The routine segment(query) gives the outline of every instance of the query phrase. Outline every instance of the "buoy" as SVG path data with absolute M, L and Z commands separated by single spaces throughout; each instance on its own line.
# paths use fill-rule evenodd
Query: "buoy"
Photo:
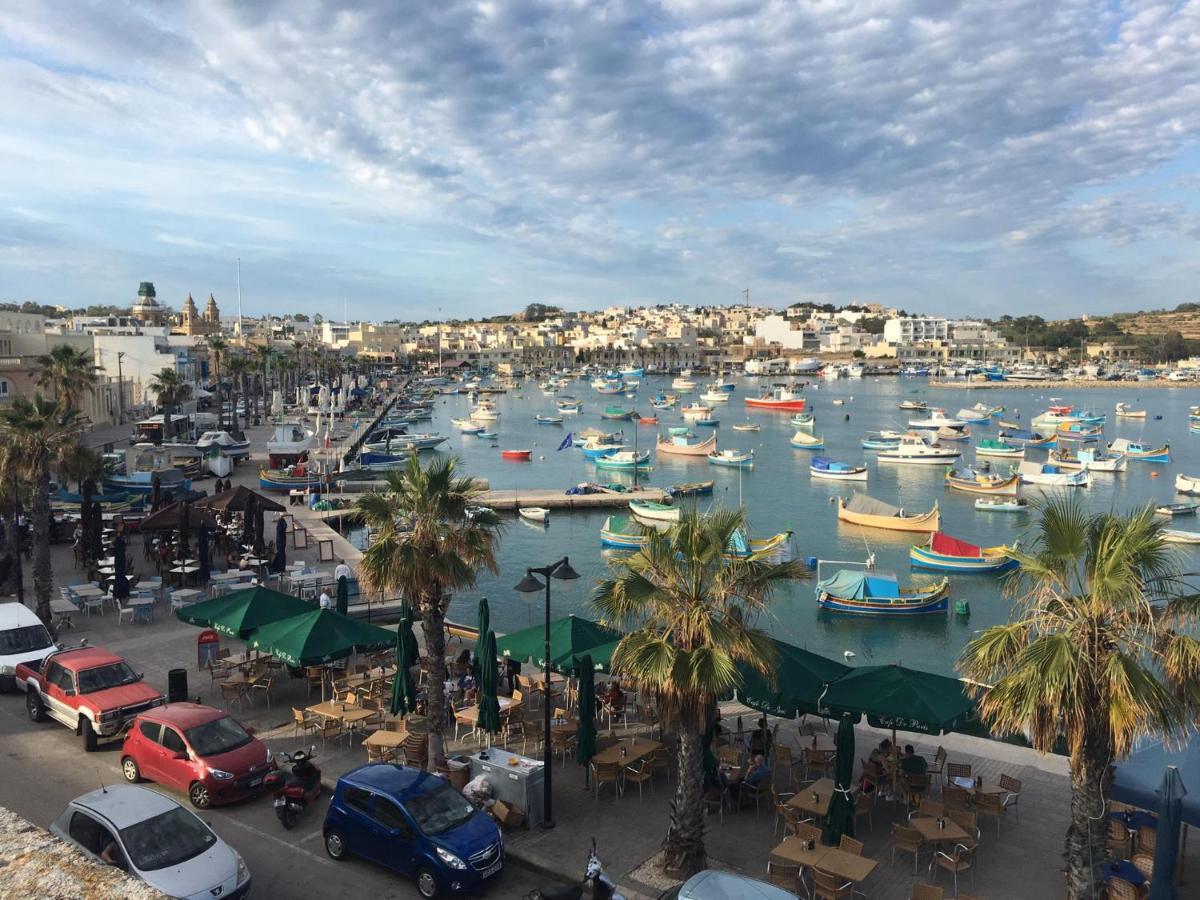
M 957 615 L 969 615 L 970 611 L 969 602 L 965 599 L 960 599 L 955 601 L 954 606 L 954 610 Z
M 1155 478 L 1159 477 L 1159 472 L 1155 471 L 1151 471 L 1151 478 Z
M 847 414 L 844 414 L 844 421 L 849 421 L 850 417 L 849 413 L 845 413 Z

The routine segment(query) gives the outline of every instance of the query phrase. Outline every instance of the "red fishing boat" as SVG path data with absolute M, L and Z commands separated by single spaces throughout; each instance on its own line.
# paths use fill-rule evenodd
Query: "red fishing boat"
M 776 386 L 770 391 L 757 398 L 751 397 L 743 398 L 747 407 L 795 412 L 802 411 L 806 408 L 806 401 L 797 390 L 783 386 Z
M 525 449 L 521 450 L 513 449 L 500 451 L 503 459 L 522 461 L 531 461 L 532 453 L 532 449 Z

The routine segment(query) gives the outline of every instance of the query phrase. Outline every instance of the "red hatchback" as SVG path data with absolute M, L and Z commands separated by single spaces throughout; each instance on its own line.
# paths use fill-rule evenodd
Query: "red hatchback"
M 261 790 L 264 777 L 274 766 L 267 747 L 225 711 L 194 703 L 173 703 L 139 714 L 124 741 L 121 764 L 124 777 L 132 784 L 145 779 L 186 792 L 192 804 L 199 809 L 252 796 Z

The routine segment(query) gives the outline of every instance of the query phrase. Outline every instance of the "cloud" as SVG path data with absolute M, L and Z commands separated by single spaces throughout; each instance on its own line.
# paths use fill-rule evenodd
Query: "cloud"
M 763 301 L 784 302 L 802 294 L 986 306 L 1025 293 L 1035 305 L 1050 287 L 1065 304 L 1162 302 L 1163 290 L 1187 300 L 1188 284 L 1140 274 L 1134 247 L 1184 263 L 1197 238 L 1195 185 L 1161 186 L 1154 174 L 1195 151 L 1200 109 L 1200 0 L 1170 3 L 1022 0 L 980 5 L 942 0 L 875 0 L 854 4 L 775 0 L 459 3 L 381 5 L 276 2 L 206 3 L 75 8 L 35 4 L 0 21 L 0 113 L 27 126 L 21 140 L 0 141 L 0 199 L 30 207 L 68 208 L 58 180 L 37 162 L 43 147 L 61 160 L 92 215 L 106 206 L 129 226 L 129 238 L 192 254 L 205 247 L 258 246 L 269 260 L 311 251 L 342 257 L 342 265 L 313 273 L 312 299 L 336 294 L 335 271 L 358 271 L 365 301 L 383 304 L 402 283 L 515 306 L 548 291 L 582 305 L 628 296 L 719 302 L 749 283 Z M 443 274 L 405 253 L 417 235 L 435 236 L 458 251 L 459 267 Z M 1123 271 L 1093 249 L 1107 244 L 1124 249 Z M 1096 295 L 1101 280 L 1121 285 L 1120 296 Z

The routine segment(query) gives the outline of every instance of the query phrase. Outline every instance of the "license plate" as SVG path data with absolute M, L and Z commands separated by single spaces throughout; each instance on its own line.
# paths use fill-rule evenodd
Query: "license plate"
M 502 861 L 498 861 L 483 871 L 481 877 L 485 879 L 491 877 L 499 872 L 502 867 Z
M 258 786 L 262 784 L 263 780 L 263 775 L 253 779 L 248 782 L 248 787 L 253 788 Z
M 287 802 L 285 798 L 279 797 L 275 799 L 273 805 L 277 808 L 286 806 Z

